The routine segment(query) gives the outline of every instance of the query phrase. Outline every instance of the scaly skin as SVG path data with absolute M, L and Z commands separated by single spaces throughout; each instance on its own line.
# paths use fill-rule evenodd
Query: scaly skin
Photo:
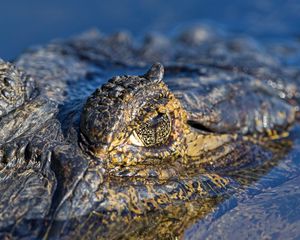
M 249 174 L 257 172 L 263 174 L 276 164 L 278 159 L 288 147 L 280 147 L 288 140 L 282 139 L 279 144 L 270 142 L 285 136 L 297 113 L 297 85 L 289 82 L 283 90 L 278 79 L 268 72 L 258 71 L 252 63 L 259 58 L 255 56 L 244 61 L 246 68 L 239 68 L 234 54 L 229 54 L 223 62 L 209 62 L 213 57 L 209 52 L 205 63 L 201 57 L 190 56 L 194 52 L 201 51 L 208 43 L 198 45 L 193 42 L 184 54 L 182 50 L 193 35 L 189 33 L 172 47 L 159 48 L 150 41 L 139 49 L 133 49 L 122 34 L 107 39 L 91 34 L 60 43 L 55 43 L 24 54 L 15 62 L 23 71 L 8 63 L 0 62 L 1 109 L 0 128 L 1 171 L 0 176 L 2 195 L 0 199 L 0 236 L 4 238 L 81 238 L 171 238 L 181 235 L 185 228 L 210 211 L 229 194 L 248 185 L 260 176 L 248 180 L 230 177 L 243 168 Z M 138 69 L 156 60 L 159 55 L 166 65 L 165 70 L 161 64 L 155 64 L 143 75 L 129 75 L 113 77 L 104 85 L 102 79 L 109 70 L 118 71 L 118 65 L 126 66 L 120 70 L 133 68 Z M 260 63 L 268 70 L 275 67 L 264 61 Z M 262 76 L 267 75 L 271 80 L 267 84 Z M 7 90 L 13 95 L 6 101 Z M 94 84 L 103 85 L 94 91 Z M 144 229 L 143 224 L 151 226 Z

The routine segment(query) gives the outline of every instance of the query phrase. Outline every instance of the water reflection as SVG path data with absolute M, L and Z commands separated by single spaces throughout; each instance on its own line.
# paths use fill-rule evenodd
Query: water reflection
M 238 239 L 242 236 L 246 236 L 251 239 L 259 239 L 263 238 L 270 239 L 298 239 L 300 235 L 300 214 L 299 210 L 300 198 L 300 189 L 299 185 L 300 177 L 300 156 L 299 145 L 300 127 L 298 124 L 293 130 L 291 134 L 293 145 L 286 156 L 282 157 L 276 166 L 267 174 L 261 177 L 257 182 L 253 184 L 244 192 L 235 195 L 219 205 L 215 212 L 206 216 L 185 232 L 185 239 Z

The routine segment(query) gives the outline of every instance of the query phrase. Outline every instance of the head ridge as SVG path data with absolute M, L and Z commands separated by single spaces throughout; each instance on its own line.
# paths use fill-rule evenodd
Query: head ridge
M 0 59 L 0 117 L 4 116 L 13 110 L 21 106 L 23 103 L 31 98 L 35 88 L 34 84 L 34 80 L 23 72 L 11 64 L 5 62 Z

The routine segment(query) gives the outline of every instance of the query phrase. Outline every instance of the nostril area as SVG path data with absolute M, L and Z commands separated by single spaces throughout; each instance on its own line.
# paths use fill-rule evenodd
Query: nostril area
M 29 162 L 32 156 L 32 152 L 30 144 L 27 144 L 24 151 L 24 157 L 26 162 Z

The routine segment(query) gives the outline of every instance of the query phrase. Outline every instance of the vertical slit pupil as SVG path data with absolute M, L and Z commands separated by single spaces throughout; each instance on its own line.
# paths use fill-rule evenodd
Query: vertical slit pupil
M 167 140 L 171 130 L 169 117 L 165 114 L 159 113 L 157 116 L 152 119 L 148 121 L 137 130 L 137 133 L 145 145 L 149 147 L 159 145 L 163 143 Z

